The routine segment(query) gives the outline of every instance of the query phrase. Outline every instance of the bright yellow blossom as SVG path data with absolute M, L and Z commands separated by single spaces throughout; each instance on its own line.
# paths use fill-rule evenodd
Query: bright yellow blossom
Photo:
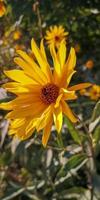
M 21 38 L 22 34 L 22 32 L 18 30 L 16 30 L 13 34 L 14 41 L 15 40 L 19 40 Z
M 24 45 L 20 44 L 16 44 L 14 47 L 15 50 L 22 50 L 26 47 Z
M 86 94 L 87 90 L 86 92 L 86 89 L 81 89 L 79 92 L 81 96 L 82 94 L 82 96 Z
M 61 42 L 57 51 L 55 49 L 54 45 L 50 46 L 50 51 L 53 61 L 54 70 L 52 72 L 48 62 L 46 54 L 43 43 L 41 39 L 40 50 L 37 46 L 33 38 L 31 42 L 32 51 L 34 55 L 35 59 L 31 57 L 23 51 L 19 50 L 17 52 L 19 56 L 14 59 L 15 63 L 21 67 L 21 69 L 17 69 L 13 70 L 5 71 L 5 74 L 14 81 L 4 84 L 4 88 L 6 88 L 6 90 L 16 94 L 16 98 L 8 103 L 4 103 L 0 104 L 0 108 L 10 111 L 6 116 L 11 122 L 9 134 L 11 135 L 13 134 L 22 140 L 29 138 L 31 136 L 35 129 L 39 132 L 43 129 L 42 144 L 46 147 L 50 134 L 52 125 L 54 121 L 54 123 L 58 133 L 60 133 L 62 127 L 63 119 L 63 114 L 69 118 L 75 124 L 78 120 L 69 107 L 66 101 L 73 100 L 77 98 L 75 91 L 80 89 L 89 87 L 92 84 L 88 83 L 84 83 L 76 85 L 69 87 L 69 85 L 71 78 L 76 71 L 74 70 L 76 62 L 76 57 L 75 53 L 74 48 L 71 48 L 67 61 L 66 58 L 66 46 L 64 41 Z
M 64 40 L 65 43 L 66 41 L 66 36 L 68 35 L 68 31 L 67 33 L 64 28 L 62 27 L 64 26 L 59 25 L 61 26 L 58 26 L 54 25 L 56 26 L 51 26 L 49 30 L 46 31 L 46 35 L 45 38 L 49 47 L 51 45 L 53 44 L 57 49 L 59 46 L 61 41 Z
M 94 85 L 89 89 L 89 93 L 88 96 L 93 100 L 98 100 L 100 97 L 100 86 L 95 84 L 96 85 Z
M 3 2 L 1 0 L 0 3 L 0 17 L 2 17 L 6 12 L 6 8 Z
M 93 84 L 91 88 L 90 86 L 90 88 L 86 90 L 87 89 L 82 89 L 79 91 L 80 95 L 84 96 L 82 95 L 89 97 L 90 97 L 91 100 L 98 100 L 100 97 L 100 86 L 95 84 L 94 85 Z

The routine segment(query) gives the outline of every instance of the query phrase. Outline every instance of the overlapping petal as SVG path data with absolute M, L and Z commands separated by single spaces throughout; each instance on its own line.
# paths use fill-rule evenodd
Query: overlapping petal
M 62 102 L 62 110 L 65 115 L 74 123 L 76 123 L 78 120 L 72 112 L 68 105 L 68 104 L 63 101 Z
M 56 129 L 58 132 L 59 133 L 60 133 L 62 126 L 63 118 L 62 111 L 62 107 L 60 104 L 59 107 L 55 108 L 54 111 L 53 116 Z
M 50 82 L 52 78 L 51 71 L 50 72 L 50 67 L 47 61 L 45 52 L 44 48 L 43 41 L 41 41 L 41 49 L 40 51 L 36 44 L 34 40 L 35 39 L 32 39 L 31 44 L 32 49 L 33 53 L 35 56 L 37 61 L 41 68 L 41 73 L 43 70 L 43 72 L 47 78 L 48 82 Z M 41 52 L 42 49 L 42 54 Z

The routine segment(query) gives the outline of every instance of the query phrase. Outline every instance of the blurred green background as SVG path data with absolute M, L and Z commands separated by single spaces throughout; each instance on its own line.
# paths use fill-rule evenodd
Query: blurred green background
M 67 47 L 74 46 L 77 54 L 77 64 L 76 68 L 78 72 L 74 77 L 71 84 L 88 81 L 100 85 L 100 61 L 99 63 L 100 55 L 100 10 L 99 12 L 100 4 L 100 0 L 41 0 L 37 1 L 29 0 L 4 0 L 4 4 L 6 8 L 6 14 L 0 18 L 0 84 L 5 83 L 7 78 L 3 74 L 3 69 L 12 69 L 16 67 L 13 61 L 13 58 L 16 54 L 16 49 L 20 48 L 30 53 L 30 41 L 33 36 L 38 43 L 41 39 L 40 28 L 42 29 L 43 38 L 45 35 L 45 31 L 52 25 L 64 25 L 65 30 L 69 32 Z M 55 131 L 53 131 L 49 145 L 46 150 L 42 148 L 40 138 L 33 139 L 33 138 L 21 143 L 17 140 L 13 140 L 7 136 L 8 124 L 4 118 L 5 112 L 0 110 L 0 118 L 1 122 L 0 127 L 1 138 L 0 151 L 0 200 L 7 200 L 11 199 L 16 200 L 60 200 L 69 199 L 74 200 L 81 199 L 86 200 L 85 196 L 89 197 L 87 174 L 86 169 L 82 160 L 76 163 L 75 167 L 81 163 L 80 169 L 70 173 L 64 169 L 62 173 L 59 173 L 60 169 L 64 166 L 69 157 L 76 152 L 80 154 L 81 148 L 73 140 L 66 127 L 66 123 L 62 134 L 65 150 L 60 143 L 59 149 Z M 80 99 L 75 103 L 70 104 L 73 109 L 79 114 L 84 122 L 88 125 L 91 117 L 93 109 L 97 101 L 92 101 L 85 97 L 80 97 Z M 98 143 L 96 149 L 96 162 L 98 175 L 100 173 L 100 148 Z M 89 60 L 93 61 L 93 66 L 91 70 L 86 67 L 86 62 Z M 1 91 L 0 98 L 1 103 L 4 99 L 8 98 L 5 93 Z M 14 38 L 14 34 L 18 30 L 21 34 L 18 40 Z M 41 21 L 40 23 L 37 10 L 38 6 Z M 80 124 L 79 131 L 84 132 L 82 127 Z M 98 186 L 100 190 L 100 180 Z M 99 116 L 97 113 L 95 119 Z M 41 28 L 39 25 L 41 23 Z

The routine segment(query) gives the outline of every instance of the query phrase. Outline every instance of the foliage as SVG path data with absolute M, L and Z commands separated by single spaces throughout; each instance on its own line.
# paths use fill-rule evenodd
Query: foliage
M 41 135 L 37 137 L 36 134 L 27 141 L 21 142 L 15 138 L 13 139 L 7 136 L 9 122 L 4 120 L 5 112 L 0 110 L 0 188 L 1 186 L 0 195 L 0 200 L 31 200 L 62 200 L 67 199 L 76 200 L 83 199 L 81 200 L 89 199 L 98 200 L 100 196 L 100 190 L 99 192 L 100 182 L 100 124 L 99 126 L 100 119 L 99 114 L 100 106 L 100 102 L 94 101 L 88 97 L 82 96 L 78 93 L 79 98 L 75 103 L 71 102 L 70 105 L 77 114 L 81 121 L 75 127 L 68 119 L 64 120 L 64 124 L 62 132 L 58 138 L 54 126 L 50 141 L 46 149 L 42 148 L 40 139 Z M 12 69 L 16 67 L 13 61 L 13 58 L 16 54 L 16 49 L 20 48 L 30 53 L 29 44 L 31 38 L 34 37 L 38 42 L 42 36 L 44 36 L 46 31 L 50 25 L 63 25 L 69 33 L 67 44 L 69 50 L 70 46 L 74 46 L 77 56 L 77 70 L 78 72 L 73 80 L 73 83 L 84 82 L 88 81 L 93 83 L 99 85 L 99 60 L 100 56 L 99 47 L 99 37 L 100 33 L 99 26 L 100 19 L 98 7 L 99 7 L 99 0 L 90 0 L 86 1 L 76 0 L 61 0 L 52 1 L 43 0 L 39 1 L 27 0 L 17 1 L 19 0 L 3 0 L 6 8 L 6 14 L 0 18 L 0 84 L 4 83 L 8 81 L 3 72 L 6 69 Z M 1 85 L 0 92 L 0 103 L 13 98 L 11 94 L 7 94 L 5 90 L 4 91 Z M 87 68 L 85 64 L 90 59 L 93 61 L 94 65 L 91 69 Z M 13 38 L 16 31 L 20 31 L 20 35 L 18 39 Z

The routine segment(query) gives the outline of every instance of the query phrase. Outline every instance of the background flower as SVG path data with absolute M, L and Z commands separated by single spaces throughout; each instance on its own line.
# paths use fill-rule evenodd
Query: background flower
M 93 198 L 100 198 L 99 186 L 100 166 L 100 154 L 99 147 L 100 139 L 99 116 L 99 102 L 98 102 L 85 95 L 75 100 L 68 101 L 68 104 L 72 111 L 77 114 L 81 121 L 81 122 L 72 124 L 64 115 L 63 118 L 63 127 L 60 134 L 56 134 L 56 130 L 54 124 L 52 127 L 52 133 L 46 149 L 42 148 L 41 141 L 41 134 L 37 134 L 36 129 L 33 135 L 29 139 L 22 141 L 19 140 L 15 137 L 8 137 L 9 120 L 6 120 L 4 116 L 7 112 L 0 109 L 0 199 L 8 199 L 13 198 L 19 200 L 25 200 L 38 199 L 49 200 L 53 199 L 62 200 L 67 198 L 74 199 L 83 199 L 85 198 L 90 200 L 92 190 L 94 193 Z M 19 70 L 19 66 L 13 62 L 13 57 L 16 57 L 15 49 L 23 49 L 33 60 L 34 56 L 30 49 L 30 39 L 34 37 L 38 45 L 40 40 L 40 39 L 45 37 L 46 30 L 51 26 L 63 26 L 70 34 L 66 36 L 67 56 L 69 55 L 70 46 L 76 48 L 77 58 L 76 69 L 78 72 L 72 77 L 70 86 L 83 82 L 91 82 L 99 86 L 100 80 L 100 47 L 99 43 L 100 37 L 100 30 L 99 26 L 100 22 L 99 11 L 99 0 L 77 1 L 71 1 L 59 0 L 51 2 L 51 0 L 36 1 L 30 0 L 25 0 L 21 1 L 15 0 L 2 0 L 3 3 L 7 11 L 0 19 L 0 86 L 2 91 L 2 84 L 7 83 L 9 79 L 3 72 L 5 70 Z M 10 101 L 16 97 L 16 95 L 3 89 L 5 95 L 0 93 L 0 103 Z M 95 170 L 93 165 L 89 164 L 89 159 L 93 160 L 89 153 L 89 156 L 86 151 L 90 152 L 88 141 L 91 141 L 92 148 L 95 153 Z M 21 30 L 23 36 L 19 39 L 14 41 L 13 34 L 15 30 Z M 85 67 L 85 62 L 92 59 L 95 64 L 91 71 Z M 53 70 L 53 62 L 48 48 L 46 46 L 48 62 Z M 96 186 L 92 189 L 93 185 L 89 181 L 93 179 Z M 89 89 L 87 88 L 85 93 L 89 93 Z M 19 92 L 22 92 L 22 88 L 19 88 Z M 91 167 L 94 173 L 90 173 Z M 23 121 L 19 121 L 21 126 Z M 90 133 L 91 137 L 89 139 L 88 137 Z M 79 94 L 76 90 L 77 97 Z M 94 175 L 92 178 L 89 174 Z M 81 49 L 76 45 L 78 44 Z
M 100 97 L 100 86 L 96 85 L 93 85 L 89 90 L 89 97 L 93 100 L 98 100 Z
M 6 10 L 6 8 L 3 2 L 4 1 L 0 1 L 0 16 L 1 18 L 4 14 L 5 16 Z
M 60 43 L 62 40 L 66 43 L 68 32 L 65 31 L 64 27 L 60 25 L 61 26 L 58 26 L 54 25 L 56 26 L 52 26 L 46 31 L 46 35 L 45 38 L 47 42 L 47 43 L 49 46 L 53 44 L 54 46 L 58 48 L 60 44 Z
M 89 60 L 85 63 L 85 67 L 89 69 L 92 69 L 94 66 L 94 61 L 91 59 Z

